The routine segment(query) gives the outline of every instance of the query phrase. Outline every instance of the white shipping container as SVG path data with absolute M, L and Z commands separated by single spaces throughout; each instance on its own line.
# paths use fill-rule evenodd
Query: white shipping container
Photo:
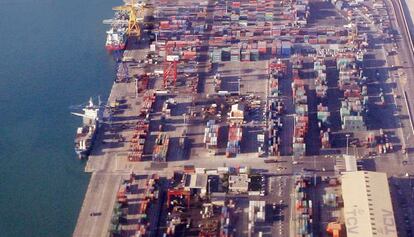
M 219 173 L 228 173 L 229 172 L 229 168 L 227 167 L 218 167 L 217 169 Z
M 154 43 L 150 45 L 150 50 L 151 52 L 155 52 L 156 50 L 156 45 Z
M 208 169 L 210 170 L 206 170 L 205 173 L 209 175 L 217 175 L 218 173 L 216 169 Z
M 179 56 L 177 55 L 168 55 L 166 58 L 167 61 L 171 62 L 175 61 L 179 61 Z

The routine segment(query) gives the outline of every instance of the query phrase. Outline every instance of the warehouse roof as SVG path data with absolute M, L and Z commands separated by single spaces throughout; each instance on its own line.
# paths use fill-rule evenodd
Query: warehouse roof
M 357 166 L 356 157 L 353 155 L 343 155 L 343 156 L 345 160 L 345 167 L 346 171 L 357 171 Z
M 192 189 L 205 189 L 207 185 L 208 180 L 208 176 L 205 174 L 193 174 L 188 176 L 187 175 L 188 179 L 185 186 Z
M 397 237 L 397 233 L 392 206 L 386 173 L 359 171 L 355 172 L 347 172 L 342 175 L 342 192 L 344 203 L 345 224 L 348 237 L 361 237 L 359 236 L 369 237 L 373 236 L 380 237 Z

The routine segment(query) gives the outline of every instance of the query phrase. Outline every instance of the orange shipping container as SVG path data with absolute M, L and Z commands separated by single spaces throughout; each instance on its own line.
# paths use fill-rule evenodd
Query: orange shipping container
M 185 60 L 194 60 L 196 58 L 197 54 L 195 51 L 184 51 L 182 57 Z

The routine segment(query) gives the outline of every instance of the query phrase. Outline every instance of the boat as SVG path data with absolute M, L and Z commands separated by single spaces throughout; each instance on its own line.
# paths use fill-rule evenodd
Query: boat
M 97 131 L 100 126 L 102 115 L 101 107 L 100 102 L 96 106 L 93 101 L 90 97 L 89 103 L 82 108 L 83 113 L 72 112 L 73 115 L 78 116 L 83 118 L 83 122 L 82 126 L 77 128 L 77 132 L 74 140 L 75 146 L 75 151 L 79 159 L 84 159 L 88 157 L 92 149 L 92 147 L 96 138 Z
M 117 27 L 112 27 L 105 33 L 107 33 L 107 37 L 105 46 L 108 52 L 111 52 L 119 50 L 124 50 L 126 47 L 127 36 L 126 35 L 126 28 L 122 27 L 116 28 Z
M 103 22 L 104 24 L 108 24 L 110 25 L 110 29 L 106 32 L 107 36 L 105 46 L 108 52 L 111 52 L 120 50 L 124 50 L 126 47 L 127 38 L 128 20 L 128 14 L 124 11 L 119 11 L 121 12 L 116 12 L 113 18 L 112 19 L 104 20 Z

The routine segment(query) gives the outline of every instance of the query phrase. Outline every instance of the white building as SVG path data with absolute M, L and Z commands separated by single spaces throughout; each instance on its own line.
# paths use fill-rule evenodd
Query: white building
M 345 172 L 342 176 L 342 192 L 344 204 L 344 212 L 347 237 L 397 237 L 396 227 L 388 183 L 387 177 L 385 173 L 362 171 L 357 171 L 355 172 Z

